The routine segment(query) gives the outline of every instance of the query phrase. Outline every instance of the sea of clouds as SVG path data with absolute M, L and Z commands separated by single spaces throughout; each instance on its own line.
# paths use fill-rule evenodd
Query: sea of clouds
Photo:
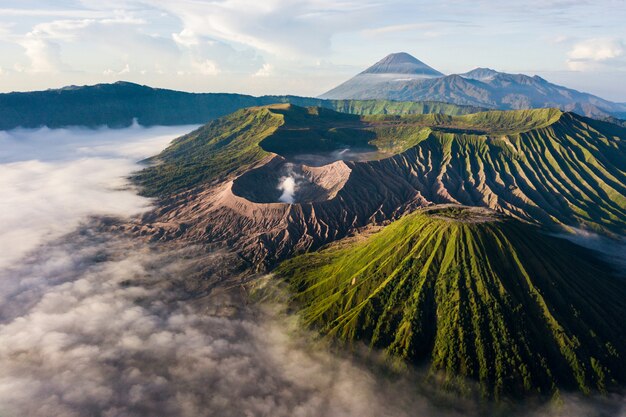
M 481 414 L 481 409 L 449 397 L 434 402 L 421 393 L 411 373 L 398 377 L 319 345 L 312 334 L 298 328 L 296 317 L 286 314 L 281 304 L 246 304 L 245 294 L 233 290 L 211 291 L 206 290 L 227 254 L 207 254 L 199 248 L 154 245 L 102 229 L 98 216 L 125 218 L 147 211 L 153 202 L 138 196 L 125 178 L 139 167 L 135 161 L 158 152 L 172 139 L 193 127 L 165 127 L 145 128 L 135 126 L 123 130 L 43 129 L 0 132 L 0 380 L 0 417 L 140 416 L 254 416 L 291 417 L 412 416 L 449 417 Z M 527 416 L 624 416 L 624 409 L 615 408 L 609 398 L 601 408 L 577 397 L 567 397 L 562 408 L 536 408 Z M 195 285 L 199 281 L 209 282 L 204 286 Z

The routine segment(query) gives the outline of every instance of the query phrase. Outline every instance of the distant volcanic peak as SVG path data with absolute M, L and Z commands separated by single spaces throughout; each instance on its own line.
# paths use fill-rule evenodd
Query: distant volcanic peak
M 444 74 L 427 65 L 409 54 L 404 52 L 394 53 L 387 56 L 361 73 L 362 74 L 402 74 L 414 76 L 429 77 L 442 77 Z
M 398 53 L 389 55 L 369 68 L 320 96 L 326 99 L 379 99 L 399 101 L 437 101 L 472 106 L 505 110 L 556 107 L 568 111 L 573 110 L 588 117 L 604 120 L 622 119 L 626 117 L 624 105 L 607 101 L 595 96 L 551 83 L 541 77 L 501 72 L 488 68 L 480 67 L 465 73 L 446 76 L 406 53 Z

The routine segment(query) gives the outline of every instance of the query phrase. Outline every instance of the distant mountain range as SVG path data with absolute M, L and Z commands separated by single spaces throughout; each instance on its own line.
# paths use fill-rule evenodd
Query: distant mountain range
M 444 103 L 424 102 L 420 103 L 412 102 L 401 103 L 388 101 L 360 100 L 329 100 L 291 96 L 267 96 L 257 97 L 240 94 L 206 93 L 191 93 L 150 87 L 127 82 L 117 82 L 113 84 L 101 84 L 90 86 L 74 86 L 43 91 L 6 93 L 0 95 L 0 131 L 19 127 L 32 128 L 46 126 L 53 128 L 72 126 L 101 127 L 128 127 L 135 121 L 144 126 L 161 125 L 201 124 L 243 108 L 278 103 L 289 103 L 305 106 L 319 106 L 347 113 L 362 114 L 387 114 L 435 113 L 458 115 L 476 112 L 484 109 L 472 106 L 457 106 Z
M 447 76 L 405 53 L 390 55 L 350 80 L 318 98 L 291 96 L 259 96 L 224 93 L 192 93 L 151 87 L 123 81 L 89 86 L 72 86 L 44 91 L 0 93 L 0 130 L 18 128 L 83 126 L 90 127 L 106 126 L 116 128 L 129 126 L 135 121 L 143 126 L 166 125 L 202 124 L 243 108 L 278 103 L 288 103 L 301 106 L 315 106 L 358 115 L 385 114 L 424 114 L 435 113 L 451 115 L 462 115 L 493 109 L 518 109 L 554 107 L 626 126 L 626 104 L 613 103 L 594 96 L 552 84 L 539 77 L 507 74 L 484 68 L 476 69 L 465 74 Z
M 464 105 L 478 106 L 492 109 L 509 110 L 553 107 L 591 117 L 603 119 L 620 118 L 626 117 L 626 104 L 610 102 L 599 97 L 554 84 L 538 76 L 502 73 L 488 68 L 478 68 L 463 74 L 445 75 L 406 53 L 395 53 L 388 56 L 354 77 L 320 96 L 325 99 L 379 99 L 405 101 L 433 100 Z

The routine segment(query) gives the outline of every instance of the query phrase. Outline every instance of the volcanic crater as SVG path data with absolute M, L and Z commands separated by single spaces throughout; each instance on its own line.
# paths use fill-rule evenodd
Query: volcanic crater
M 312 167 L 307 165 L 288 162 L 280 156 L 276 156 L 267 164 L 247 172 L 234 180 L 232 186 L 232 193 L 255 203 L 309 203 L 329 200 L 335 197 L 344 186 L 350 175 L 351 169 L 342 161 L 338 161 L 319 167 Z
M 261 269 L 270 268 L 293 254 L 313 250 L 372 225 L 385 224 L 417 209 L 432 205 L 449 204 L 482 207 L 553 229 L 565 225 L 617 234 L 624 230 L 625 190 L 624 186 L 622 128 L 551 109 L 509 112 L 488 112 L 459 117 L 440 115 L 378 116 L 360 118 L 323 109 L 280 105 L 246 109 L 212 122 L 177 140 L 153 160 L 156 164 L 140 173 L 135 179 L 153 195 L 161 195 L 161 205 L 144 217 L 138 230 L 154 239 L 182 238 L 198 242 L 222 242 L 235 250 L 247 261 Z M 560 166 L 579 173 L 571 177 Z M 455 129 L 442 132 L 441 127 Z

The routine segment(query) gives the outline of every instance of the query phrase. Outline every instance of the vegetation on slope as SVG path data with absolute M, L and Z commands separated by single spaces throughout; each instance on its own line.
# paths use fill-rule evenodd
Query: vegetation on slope
M 626 130 L 614 125 L 565 113 L 550 124 L 517 133 L 477 135 L 467 135 L 433 132 L 429 140 L 421 142 L 416 152 L 433 153 L 447 163 L 438 172 L 465 190 L 478 190 L 487 187 L 490 194 L 510 204 L 522 207 L 525 214 L 517 213 L 527 220 L 547 223 L 552 219 L 564 224 L 585 227 L 622 236 L 626 231 Z M 473 201 L 470 195 L 460 192 L 457 201 L 467 204 Z M 482 118 L 479 114 L 461 117 L 465 119 Z
M 0 131 L 19 127 L 32 128 L 47 126 L 51 128 L 71 126 L 103 127 L 129 127 L 135 119 L 142 126 L 165 125 L 202 124 L 246 107 L 266 105 L 277 103 L 291 103 L 302 106 L 318 106 L 354 114 L 404 114 L 433 112 L 454 115 L 465 114 L 485 110 L 479 107 L 461 106 L 436 102 L 401 102 L 381 100 L 329 100 L 292 96 L 266 96 L 256 97 L 240 94 L 210 93 L 191 93 L 162 89 L 157 89 L 126 82 L 79 87 L 73 86 L 55 90 L 28 92 L 19 92 L 0 94 Z
M 537 393 L 553 396 L 559 388 L 574 389 L 587 393 L 594 390 L 605 391 L 626 380 L 626 337 L 619 326 L 626 314 L 626 283 L 613 276 L 611 270 L 586 250 L 568 242 L 542 234 L 533 226 L 466 208 L 445 208 L 408 215 L 367 238 L 340 242 L 315 253 L 306 254 L 284 262 L 275 272 L 287 280 L 294 294 L 293 302 L 301 308 L 303 322 L 347 343 L 363 340 L 393 356 L 416 363 L 429 362 L 432 376 L 443 377 L 444 386 L 464 389 L 464 377 L 477 380 L 485 396 L 501 397 Z
M 189 189 L 197 185 L 210 182 L 228 175 L 241 173 L 269 154 L 257 145 L 260 141 L 274 132 L 283 122 L 282 116 L 272 112 L 267 108 L 252 108 L 238 111 L 228 117 L 215 120 L 196 130 L 177 139 L 160 154 L 148 160 L 153 165 L 137 173 L 133 178 L 135 182 L 142 185 L 144 194 L 152 196 L 168 194 Z
M 606 234 L 623 235 L 626 229 L 626 128 L 551 109 L 485 112 L 455 117 L 441 114 L 356 116 L 313 107 L 305 108 L 292 105 L 275 105 L 246 109 L 214 121 L 176 141 L 152 162 L 160 163 L 141 172 L 136 178 L 149 196 L 163 196 L 241 173 L 274 152 L 288 158 L 298 154 L 319 154 L 328 157 L 334 151 L 350 148 L 371 151 L 370 159 L 380 159 L 365 166 L 359 163 L 352 167 L 353 174 L 365 182 L 363 175 L 375 173 L 386 184 L 403 185 L 405 198 L 419 192 L 427 201 L 491 207 L 529 221 L 552 225 L 557 223 L 594 229 Z M 347 188 L 355 186 L 355 179 L 345 184 Z

